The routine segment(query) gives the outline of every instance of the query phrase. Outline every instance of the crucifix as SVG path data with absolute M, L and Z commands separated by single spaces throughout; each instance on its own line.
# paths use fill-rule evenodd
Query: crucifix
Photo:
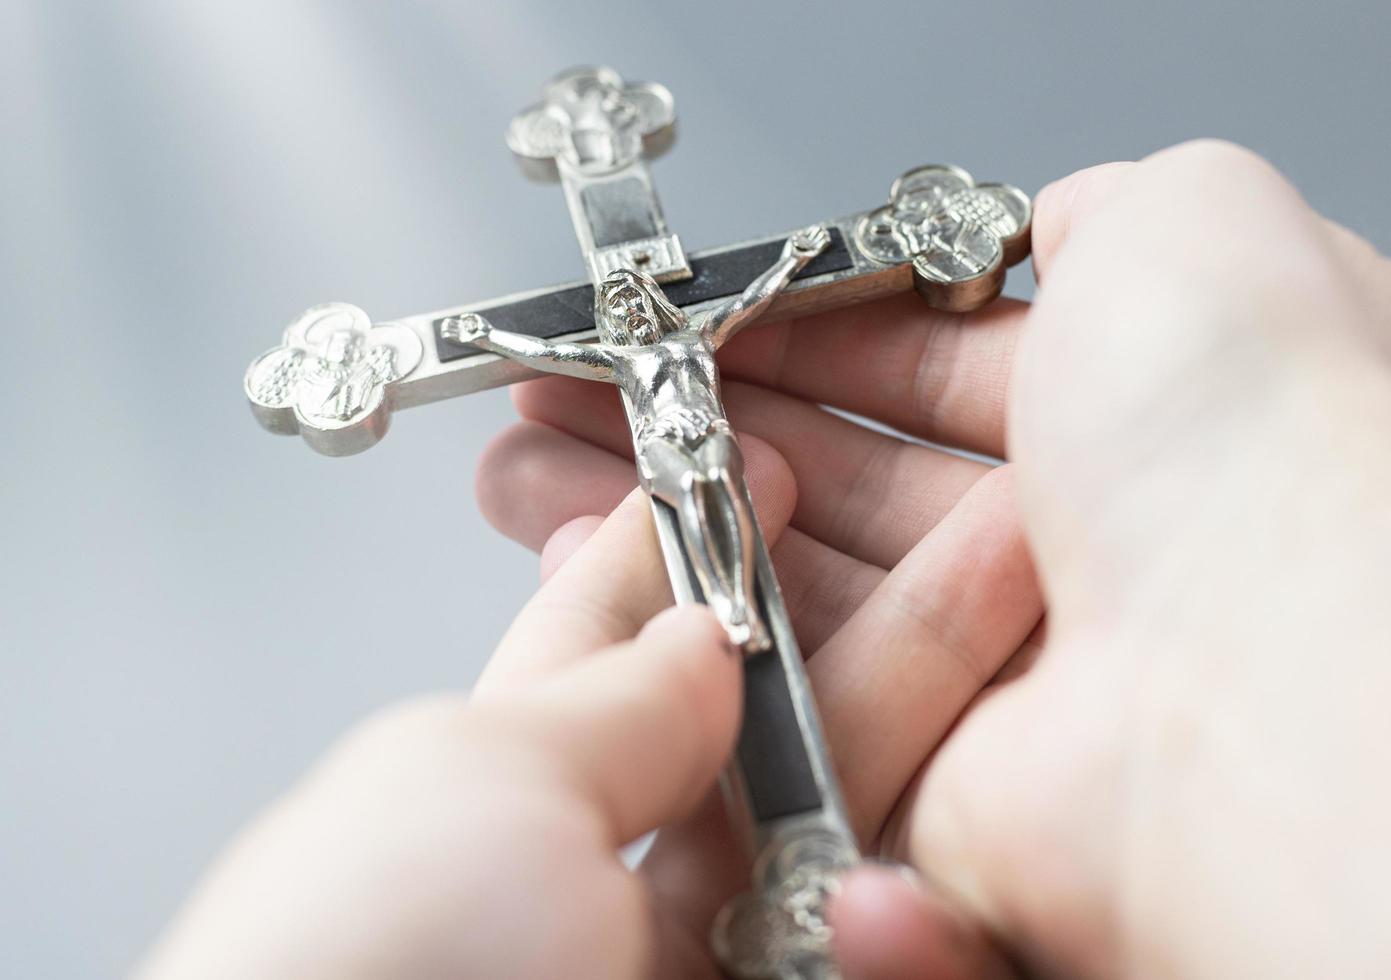
M 998 297 L 1007 268 L 1029 254 L 1030 199 L 1009 185 L 978 183 L 960 167 L 920 166 L 894 180 L 886 205 L 793 232 L 687 254 L 662 214 L 647 163 L 672 145 L 675 117 L 672 95 L 656 83 L 630 83 L 603 67 L 571 69 L 545 85 L 542 101 L 514 117 L 506 141 L 530 177 L 560 181 L 583 255 L 587 279 L 379 324 L 353 305 L 334 302 L 309 309 L 286 329 L 282 344 L 253 361 L 243 383 L 255 417 L 270 431 L 298 435 L 327 455 L 356 454 L 383 438 L 394 410 L 520 381 L 549 371 L 611 384 L 618 389 L 630 422 L 640 483 L 647 492 L 675 599 L 708 604 L 744 657 L 745 711 L 738 747 L 722 782 L 735 826 L 744 830 L 753 859 L 750 889 L 729 902 L 716 918 L 711 943 L 724 968 L 740 978 L 837 977 L 824 910 L 840 874 L 860 860 L 793 631 L 743 477 L 742 455 L 721 403 L 715 351 L 751 322 L 813 313 L 912 289 L 936 309 L 966 313 Z

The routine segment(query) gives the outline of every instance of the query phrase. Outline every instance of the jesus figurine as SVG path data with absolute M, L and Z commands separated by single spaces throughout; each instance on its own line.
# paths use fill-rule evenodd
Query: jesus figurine
M 448 318 L 440 330 L 447 340 L 472 344 L 540 371 L 612 383 L 625 394 L 630 408 L 636 462 L 643 490 L 675 512 L 686 557 L 697 578 L 705 600 L 724 627 L 732 643 L 750 653 L 767 649 L 772 641 L 756 599 L 756 524 L 744 487 L 742 454 L 722 405 L 715 351 L 766 310 L 796 274 L 830 244 L 829 234 L 821 225 L 795 232 L 784 245 L 780 259 L 735 298 L 691 318 L 669 301 L 653 278 L 624 268 L 607 275 L 595 293 L 595 317 L 601 344 L 556 343 L 494 328 L 482 315 L 469 314 Z

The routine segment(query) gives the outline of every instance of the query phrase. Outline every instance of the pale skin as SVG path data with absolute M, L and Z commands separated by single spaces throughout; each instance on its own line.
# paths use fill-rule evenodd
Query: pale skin
M 964 320 L 928 312 L 910 298 L 748 332 L 721 357 L 727 403 L 743 432 L 750 482 L 863 841 L 922 870 L 931 890 L 876 871 L 852 877 L 833 912 L 848 977 L 1370 977 L 1388 972 L 1391 799 L 1383 753 L 1391 738 L 1391 507 L 1391 265 L 1355 235 L 1319 217 L 1272 168 L 1245 151 L 1210 141 L 1074 175 L 1039 194 L 1035 221 L 1036 303 L 1003 302 Z M 738 669 L 699 609 L 665 614 L 632 639 L 670 600 L 641 494 L 633 496 L 626 424 L 600 388 L 549 379 L 517 391 L 524 422 L 500 437 L 478 477 L 484 512 L 509 535 L 541 550 L 545 584 L 509 634 L 474 694 L 396 709 L 369 723 L 227 853 L 147 964 L 148 976 L 714 976 L 702 939 L 712 910 L 740 885 L 715 798 L 700 802 L 737 728 Z M 856 426 L 820 406 L 827 403 L 929 440 L 1008 458 L 999 469 Z M 654 825 L 666 827 L 641 870 L 629 874 L 612 855 L 612 844 Z
M 802 268 L 830 244 L 825 228 L 813 225 L 789 237 L 778 261 L 735 298 L 689 320 L 682 311 L 665 303 L 659 287 L 648 277 L 623 270 L 607 277 L 596 291 L 596 314 L 604 344 L 557 343 L 495 328 L 478 314 L 448 320 L 442 329 L 455 342 L 469 343 L 540 371 L 614 384 L 625 394 L 635 422 L 635 455 L 642 488 L 675 511 L 689 564 L 695 571 L 703 593 L 735 644 L 750 650 L 764 650 L 772 640 L 758 611 L 755 573 L 756 519 L 744 492 L 744 460 L 721 403 L 716 351 L 762 314 Z M 724 534 L 712 537 L 711 528 L 719 527 Z

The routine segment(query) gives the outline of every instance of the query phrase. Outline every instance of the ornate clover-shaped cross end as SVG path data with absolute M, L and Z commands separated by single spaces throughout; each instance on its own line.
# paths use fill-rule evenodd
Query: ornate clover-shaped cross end
M 311 447 L 326 455 L 341 456 L 360 452 L 377 443 L 387 431 L 391 410 L 391 385 L 414 370 L 423 357 L 423 345 L 415 332 L 402 325 L 388 323 L 373 325 L 362 310 L 346 303 L 330 303 L 310 308 L 286 329 L 283 343 L 252 361 L 244 380 L 244 389 L 256 419 L 268 430 L 282 434 L 300 434 Z
M 666 88 L 656 83 L 626 83 L 614 69 L 600 66 L 572 68 L 556 77 L 543 88 L 543 100 L 515 116 L 507 132 L 507 142 L 529 177 L 544 180 L 556 180 L 558 165 L 565 165 L 589 177 L 615 172 L 642 158 L 653 159 L 667 150 L 674 140 L 674 99 Z
M 968 172 L 950 165 L 931 165 L 904 173 L 892 186 L 888 205 L 863 217 L 855 232 L 856 244 L 870 259 L 890 265 L 911 261 L 915 288 L 933 307 L 951 312 L 964 312 L 976 309 L 997 298 L 1003 287 L 1007 268 L 1023 260 L 1030 252 L 1031 201 L 1026 194 L 1007 184 L 976 183 Z
M 739 980 L 840 980 L 832 950 L 832 930 L 827 919 L 827 906 L 832 896 L 838 892 L 840 876 L 860 862 L 859 853 L 840 836 L 823 831 L 812 830 L 789 841 L 777 840 L 760 856 L 754 867 L 756 890 L 736 896 L 720 910 L 712 929 L 712 945 L 723 967 Z

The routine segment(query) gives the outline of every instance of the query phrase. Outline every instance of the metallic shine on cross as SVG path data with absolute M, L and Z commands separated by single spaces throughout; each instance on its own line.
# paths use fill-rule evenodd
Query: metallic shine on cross
M 609 68 L 576 68 L 545 85 L 542 101 L 514 117 L 506 141 L 529 176 L 561 182 L 583 256 L 588 279 L 378 324 L 355 306 L 334 302 L 309 309 L 286 328 L 283 343 L 252 362 L 243 385 L 255 417 L 271 432 L 300 435 L 319 453 L 345 456 L 371 447 L 385 435 L 393 410 L 503 385 L 549 372 L 608 382 L 618 388 L 632 428 L 640 481 L 648 492 L 675 599 L 708 604 L 745 657 L 744 729 L 723 784 L 735 826 L 743 828 L 754 856 L 750 890 L 728 903 L 715 920 L 711 943 L 724 968 L 741 978 L 836 978 L 824 908 L 842 872 L 860 860 L 792 629 L 743 478 L 742 456 L 721 404 L 715 350 L 751 322 L 808 314 L 913 289 L 932 307 L 956 313 L 977 309 L 1000 295 L 1006 268 L 1029 254 L 1031 206 L 1028 196 L 1008 185 L 979 183 L 958 167 L 935 165 L 912 169 L 893 182 L 887 205 L 798 231 L 692 253 L 668 230 L 646 162 L 671 146 L 675 119 L 673 97 L 658 83 L 627 83 Z

